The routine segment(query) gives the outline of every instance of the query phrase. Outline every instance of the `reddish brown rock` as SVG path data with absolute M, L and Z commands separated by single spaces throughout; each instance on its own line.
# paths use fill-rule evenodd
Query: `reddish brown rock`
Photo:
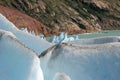
M 20 29 L 23 28 L 27 28 L 28 32 L 30 32 L 34 31 L 36 36 L 37 35 L 40 33 L 44 34 L 46 37 L 48 34 L 46 27 L 38 21 L 25 14 L 13 9 L 6 7 L 4 7 L 0 5 L 0 13 L 1 13 L 9 19 L 7 20 L 9 20 L 14 24 L 16 24 L 14 25 Z
M 36 34 L 41 33 L 47 34 L 47 35 L 47 36 L 56 35 L 60 33 L 61 32 L 66 32 L 69 34 L 75 34 L 79 33 L 92 32 L 104 30 L 111 30 L 120 29 L 120 0 L 1 0 L 0 2 L 0 6 L 1 5 L 16 9 L 30 16 L 36 20 L 42 22 L 46 27 L 44 31 L 42 32 L 41 28 L 39 29 L 34 25 L 36 21 L 33 20 L 32 22 L 30 21 L 28 22 L 25 20 L 27 19 L 23 19 L 26 21 L 22 21 L 22 22 L 26 22 L 28 23 L 23 23 L 26 25 L 30 24 L 31 25 L 30 23 L 32 23 L 32 27 L 28 27 L 28 30 L 31 31 L 32 29 L 34 30 Z M 21 23 L 16 23 L 19 24 L 21 27 Z M 15 18 L 13 15 L 12 18 L 13 16 L 15 20 Z M 11 12 L 10 9 L 9 12 Z M 18 18 L 21 19 L 21 17 Z M 26 26 L 22 25 L 25 27 L 26 27 Z M 47 33 L 48 33 L 50 34 L 48 35 Z M 13 11 L 12 14 L 14 13 Z

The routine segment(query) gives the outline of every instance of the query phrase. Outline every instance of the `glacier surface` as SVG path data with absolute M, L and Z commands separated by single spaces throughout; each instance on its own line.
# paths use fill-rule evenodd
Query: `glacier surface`
M 51 43 L 48 42 L 43 39 L 39 38 L 28 33 L 23 32 L 17 29 L 14 24 L 13 24 L 9 21 L 1 14 L 0 15 L 0 80 L 51 80 L 120 80 L 120 37 L 118 36 L 103 37 L 86 39 L 79 39 L 80 35 L 76 35 L 75 37 L 68 37 L 66 33 L 61 33 L 60 36 L 56 36 L 52 39 Z M 40 61 L 38 57 L 36 56 L 39 55 L 40 59 Z M 57 44 L 53 46 L 54 45 L 52 43 Z M 38 53 L 36 55 L 35 51 L 36 52 Z M 44 74 L 44 79 L 43 77 Z
M 43 80 L 43 75 L 40 65 L 40 61 L 35 52 L 29 48 L 28 48 L 23 44 L 17 40 L 15 36 L 10 32 L 2 30 L 0 30 L 0 80 Z
M 58 73 L 65 73 L 63 74 L 64 76 L 68 75 L 67 76 L 72 80 L 119 80 L 120 78 L 119 73 L 120 75 L 120 44 L 119 42 L 115 42 L 113 43 L 100 44 L 94 45 L 81 45 L 65 44 L 59 44 L 52 47 L 47 50 L 40 55 L 41 67 L 42 68 L 45 80 L 51 80 L 55 78 L 56 78 L 55 75 Z M 57 78 L 59 78 L 59 76 L 61 75 L 56 75 L 58 76 Z M 57 79 L 59 80 L 61 79 Z
M 1 29 L 12 32 L 17 38 L 17 39 L 27 46 L 32 49 L 38 53 L 38 55 L 45 50 L 52 46 L 52 44 L 48 42 L 43 39 L 41 39 L 32 35 L 21 31 L 16 28 L 14 24 L 7 20 L 6 17 L 4 17 L 1 13 L 0 15 L 0 29 Z
M 82 45 L 91 45 L 100 44 L 111 43 L 116 42 L 120 42 L 120 36 L 108 36 L 104 37 L 94 38 L 82 39 L 71 41 L 67 42 L 70 44 L 71 42 L 71 44 Z

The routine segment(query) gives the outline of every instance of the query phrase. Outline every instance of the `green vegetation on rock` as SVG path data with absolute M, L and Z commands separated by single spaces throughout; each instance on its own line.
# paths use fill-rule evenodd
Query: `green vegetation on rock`
M 60 31 L 65 31 L 71 34 L 77 33 L 88 32 L 92 32 L 102 30 L 119 29 L 120 29 L 120 0 L 1 0 L 0 3 L 1 5 L 17 9 L 20 11 L 25 13 L 34 18 L 38 20 L 48 27 L 51 31 L 53 33 L 62 32 Z

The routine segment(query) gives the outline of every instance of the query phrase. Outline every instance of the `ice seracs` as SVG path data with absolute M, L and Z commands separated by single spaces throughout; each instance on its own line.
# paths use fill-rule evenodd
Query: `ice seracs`
M 29 33 L 27 29 L 28 28 L 21 28 L 21 32 L 22 31 L 26 33 Z
M 58 37 L 54 37 L 53 42 L 58 44 L 53 46 L 53 45 L 44 40 L 31 35 L 31 34 L 26 33 L 22 32 L 15 27 L 12 23 L 8 21 L 5 17 L 0 14 L 0 29 L 4 29 L 0 31 L 0 80 L 43 80 L 43 76 L 44 73 L 44 80 L 120 80 L 120 41 L 119 37 L 107 37 L 90 39 L 76 40 L 78 39 L 77 35 L 76 37 L 67 38 L 67 34 L 63 33 Z M 37 56 L 34 51 L 36 51 L 40 57 L 40 61 L 39 60 Z M 70 40 L 75 40 L 77 41 L 70 42 Z M 42 68 L 43 72 L 43 74 L 42 74 L 41 67 Z M 62 42 L 67 42 L 63 44 Z M 3 30 L 8 30 L 6 31 Z
M 59 42 L 62 42 L 65 38 L 65 34 L 66 33 L 62 32 L 61 33 L 58 37 Z
M 43 39 L 39 38 L 27 33 L 21 31 L 16 28 L 14 24 L 13 24 L 9 21 L 1 14 L 0 15 L 0 29 L 1 29 L 12 32 L 16 37 L 16 38 L 24 44 L 38 53 L 38 55 L 45 50 L 52 46 L 52 44 L 48 42 Z
M 66 43 L 70 41 L 78 40 L 78 37 L 77 36 L 73 37 L 68 37 L 67 33 L 61 32 L 62 33 L 58 36 L 53 36 L 50 41 L 51 42 L 54 44 L 62 43 Z
M 78 35 L 74 35 L 74 40 L 79 40 L 79 39 Z
M 8 32 L 9 31 L 0 30 L 0 80 L 43 80 L 43 75 L 40 65 L 40 61 L 35 52 L 29 48 L 28 48 L 19 41 L 16 38 L 12 33 Z
M 50 42 L 54 44 L 58 44 L 59 43 L 58 36 L 55 36 L 51 37 L 51 38 Z
M 101 44 L 93 45 L 76 45 L 70 44 L 72 45 L 64 44 L 59 44 L 54 46 L 50 48 L 46 51 L 42 53 L 39 57 L 40 57 L 41 65 L 41 67 L 43 71 L 44 77 L 45 75 L 45 80 L 51 80 L 55 77 L 56 73 L 61 72 L 67 74 L 68 77 L 72 80 L 119 80 L 120 78 L 119 73 L 120 75 L 120 43 L 118 42 L 114 42 L 112 43 Z

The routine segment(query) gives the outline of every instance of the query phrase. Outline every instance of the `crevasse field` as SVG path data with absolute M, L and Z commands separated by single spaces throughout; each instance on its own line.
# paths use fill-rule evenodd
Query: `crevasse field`
M 63 33 L 63 32 L 58 36 L 43 38 L 43 35 L 34 36 L 34 33 L 31 34 L 26 32 L 26 30 L 21 31 L 16 28 L 14 24 L 13 24 L 9 21 L 1 14 L 0 15 L 0 80 L 120 80 L 120 31 L 118 30 L 109 31 L 105 31 L 94 33 L 90 33 L 75 35 L 67 35 L 67 33 Z

